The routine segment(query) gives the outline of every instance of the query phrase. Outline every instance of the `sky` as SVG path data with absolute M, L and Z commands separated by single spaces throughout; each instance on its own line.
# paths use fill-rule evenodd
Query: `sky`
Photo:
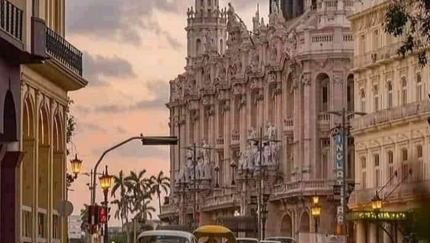
M 169 112 L 165 105 L 169 98 L 169 81 L 184 72 L 186 49 L 186 14 L 187 8 L 194 5 L 195 0 L 66 0 L 66 39 L 83 52 L 84 76 L 89 82 L 87 87 L 69 94 L 74 101 L 70 111 L 76 120 L 76 130 L 72 139 L 71 154 L 77 153 L 79 158 L 83 160 L 82 172 L 89 172 L 104 150 L 132 136 L 141 135 L 169 135 L 168 121 Z M 127 174 L 132 170 L 140 171 L 146 169 L 148 177 L 162 171 L 169 176 L 169 147 L 143 147 L 137 140 L 109 153 L 102 161 L 98 171 L 108 165 L 110 174 L 118 174 L 121 169 Z M 268 4 L 269 0 L 230 0 L 236 11 L 245 22 L 248 28 L 252 28 L 252 18 L 260 2 L 260 16 L 265 18 L 267 24 Z M 71 187 L 68 197 L 74 206 L 74 214 L 79 214 L 81 208 L 90 202 L 90 194 L 87 184 L 91 180 L 86 175 L 80 175 Z M 97 202 L 103 199 L 101 189 L 97 188 Z M 112 217 L 111 226 L 119 226 L 120 222 Z M 220 0 L 220 7 L 227 7 L 227 0 Z M 154 197 L 153 206 L 158 209 L 158 201 Z M 112 207 L 112 216 L 116 209 Z

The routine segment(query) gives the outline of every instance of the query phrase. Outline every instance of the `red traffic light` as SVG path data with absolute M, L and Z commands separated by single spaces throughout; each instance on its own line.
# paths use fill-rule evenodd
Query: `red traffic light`
M 99 209 L 99 223 L 103 223 L 102 224 L 106 223 L 108 219 L 107 218 L 107 207 L 105 206 L 100 206 Z
M 99 224 L 99 207 L 96 203 L 96 205 L 90 205 L 88 208 L 88 222 L 90 226 Z

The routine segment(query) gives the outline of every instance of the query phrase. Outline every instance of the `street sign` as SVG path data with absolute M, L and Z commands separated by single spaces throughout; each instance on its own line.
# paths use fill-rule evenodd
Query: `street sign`
M 344 197 L 345 193 L 343 184 L 344 178 L 344 161 L 344 148 L 344 136 L 342 133 L 338 133 L 334 136 L 335 148 L 335 159 L 336 181 L 336 188 L 340 188 L 339 195 L 340 193 L 341 198 L 340 202 L 340 206 L 337 207 L 337 222 L 338 224 L 342 224 L 344 219 L 344 213 L 345 213 L 343 209 L 344 207 Z

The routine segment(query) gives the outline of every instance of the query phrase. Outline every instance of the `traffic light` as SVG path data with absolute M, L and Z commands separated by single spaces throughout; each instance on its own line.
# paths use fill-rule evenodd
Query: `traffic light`
M 108 218 L 107 220 L 107 207 L 105 206 L 100 206 L 99 209 L 99 219 L 100 219 L 99 223 L 103 224 L 107 222 Z
M 99 224 L 99 208 L 100 208 L 97 204 L 95 205 L 90 205 L 88 208 L 88 223 L 90 226 L 91 227 L 95 225 Z

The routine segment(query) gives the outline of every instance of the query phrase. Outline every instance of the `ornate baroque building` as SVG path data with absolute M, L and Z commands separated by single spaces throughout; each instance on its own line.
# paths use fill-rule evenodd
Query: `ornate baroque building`
M 65 0 L 55 0 L 31 1 L 27 0 L 0 0 L 0 140 L 0 155 L 1 167 L 0 171 L 1 197 L 0 243 L 15 242 L 67 242 L 67 218 L 59 214 L 60 203 L 66 199 L 66 144 L 68 92 L 84 88 L 88 82 L 82 78 L 82 53 L 65 40 Z
M 171 148 L 171 193 L 161 212 L 160 219 L 178 224 L 186 224 L 193 219 L 193 211 L 199 224 L 227 222 L 234 216 L 246 217 L 252 214 L 252 197 L 258 195 L 258 181 L 263 180 L 261 194 L 270 195 L 267 205 L 267 235 L 281 235 L 297 237 L 298 232 L 312 232 L 314 223 L 310 210 L 312 196 L 319 195 L 322 206 L 319 233 L 333 233 L 336 228 L 335 216 L 336 209 L 333 197 L 334 161 L 331 131 L 339 121 L 337 117 L 327 115 L 328 110 L 353 109 L 353 75 L 348 71 L 352 68 L 353 48 L 353 38 L 346 16 L 352 12 L 352 1 L 320 1 L 317 8 L 311 8 L 312 1 L 303 1 L 303 14 L 286 22 L 278 4 L 272 3 L 268 24 L 255 12 L 251 34 L 230 4 L 228 9 L 220 9 L 217 0 L 196 0 L 194 6 L 187 11 L 188 54 L 185 72 L 170 82 L 171 88 L 170 102 L 166 105 L 170 110 L 170 134 L 180 137 L 180 146 Z M 263 143 L 259 154 L 260 136 Z M 194 171 L 193 160 L 197 161 Z M 189 146 L 195 144 L 196 150 Z M 198 201 L 193 200 L 195 194 Z
M 354 212 L 348 217 L 355 222 L 355 241 L 365 243 L 371 242 L 386 243 L 403 241 L 401 222 L 405 218 L 401 215 L 413 207 L 415 197 L 430 195 L 429 184 L 430 174 L 428 162 L 429 158 L 429 133 L 427 119 L 430 110 L 430 106 L 428 98 L 430 70 L 428 65 L 423 68 L 418 65 L 416 56 L 398 57 L 397 50 L 403 40 L 386 34 L 380 23 L 384 21 L 385 12 L 389 2 L 380 2 L 364 1 L 356 6 L 356 12 L 350 18 L 354 35 L 355 49 L 354 53 L 355 99 L 356 109 L 368 113 L 364 116 L 352 119 L 352 134 L 355 139 L 355 166 L 356 190 L 350 198 L 349 205 Z M 367 214 L 359 213 L 372 211 L 371 202 L 377 192 L 383 201 L 381 211 L 401 216 L 380 217 L 378 224 Z

